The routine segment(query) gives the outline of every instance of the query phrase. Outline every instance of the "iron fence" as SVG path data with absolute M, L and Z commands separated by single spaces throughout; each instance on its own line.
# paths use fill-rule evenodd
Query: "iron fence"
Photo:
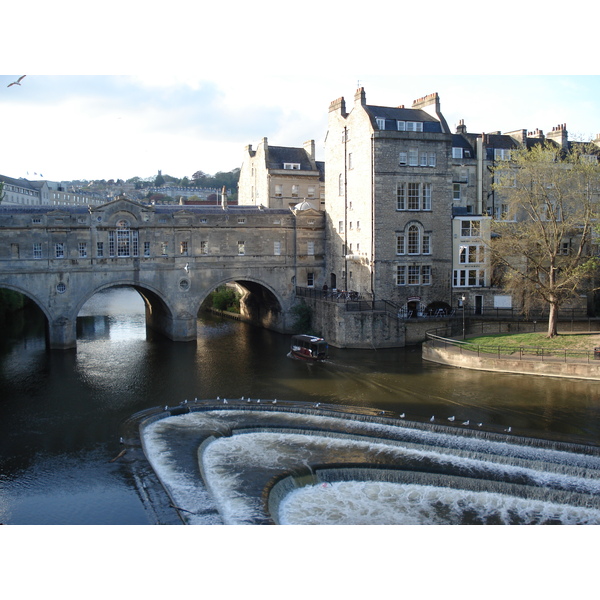
M 584 350 L 565 348 L 549 348 L 538 346 L 512 345 L 505 344 L 491 345 L 482 345 L 466 340 L 461 340 L 452 338 L 454 327 L 442 327 L 426 333 L 428 343 L 438 347 L 453 348 L 459 353 L 469 353 L 470 355 L 523 360 L 538 360 L 542 362 L 582 362 L 589 363 L 597 360 L 600 368 L 600 347 L 588 350 Z M 535 332 L 532 323 L 512 323 L 499 324 L 504 326 L 504 331 L 482 331 L 482 333 L 528 333 Z

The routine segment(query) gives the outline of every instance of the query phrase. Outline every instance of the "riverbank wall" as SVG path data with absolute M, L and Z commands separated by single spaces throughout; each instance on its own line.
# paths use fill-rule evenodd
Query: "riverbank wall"
M 432 362 L 460 368 L 507 373 L 544 376 L 593 380 L 600 380 L 600 360 L 585 361 L 564 360 L 554 357 L 549 358 L 535 357 L 524 358 L 500 357 L 488 354 L 483 355 L 464 348 L 462 346 L 437 340 L 430 339 L 422 344 L 422 359 Z

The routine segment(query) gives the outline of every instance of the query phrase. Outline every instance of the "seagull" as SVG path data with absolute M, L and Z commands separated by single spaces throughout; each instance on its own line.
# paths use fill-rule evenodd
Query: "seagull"
M 277 402 L 277 401 L 275 398 L 272 403 L 272 404 L 276 404 Z
M 163 410 L 166 411 L 168 410 L 168 406 L 165 406 Z
M 19 85 L 20 87 L 21 83 L 20 82 L 27 76 L 25 75 L 24 75 L 20 77 L 15 81 L 7 85 L 9 86 L 6 87 L 10 87 L 14 85 Z
M 448 422 L 449 421 L 453 422 L 455 420 L 455 416 L 452 416 L 448 418 Z
M 185 271 L 188 272 L 189 272 L 189 263 L 186 263 L 185 267 L 184 268 Z
M 228 404 L 227 399 L 223 399 L 223 403 L 225 404 Z
M 463 425 L 469 425 L 470 423 L 470 421 L 468 420 L 464 422 L 463 421 Z
M 435 418 L 433 415 L 430 419 L 430 422 L 434 422 Z
M 482 427 L 483 424 L 482 423 L 478 423 L 478 426 L 481 427 Z
M 402 413 L 400 416 L 400 418 L 405 418 L 405 413 Z
M 512 429 L 509 425 L 508 429 L 505 430 L 505 432 L 511 432 Z

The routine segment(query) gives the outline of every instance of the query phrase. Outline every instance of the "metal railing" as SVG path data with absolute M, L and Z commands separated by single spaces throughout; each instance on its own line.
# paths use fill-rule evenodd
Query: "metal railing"
M 478 357 L 483 356 L 498 358 L 507 358 L 521 360 L 538 360 L 542 362 L 582 362 L 589 363 L 597 360 L 600 368 L 600 346 L 590 350 L 584 350 L 565 348 L 550 348 L 538 346 L 512 345 L 507 344 L 489 345 L 483 345 L 464 340 L 459 340 L 437 334 L 447 328 L 438 328 L 426 333 L 428 343 L 435 347 L 452 348 L 460 354 L 467 353 Z M 513 326 L 505 333 L 525 333 L 534 331 L 531 323 L 505 323 L 506 326 Z M 518 329 L 514 325 L 519 325 Z

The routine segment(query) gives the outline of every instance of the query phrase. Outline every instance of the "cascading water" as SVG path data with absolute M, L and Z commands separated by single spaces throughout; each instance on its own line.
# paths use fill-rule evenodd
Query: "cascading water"
M 514 437 L 496 433 L 362 414 L 347 407 L 309 405 L 242 400 L 193 402 L 171 409 L 135 415 L 130 424 L 138 425 L 144 453 L 183 522 L 193 524 L 300 524 L 525 524 L 550 523 L 581 524 L 600 523 L 600 448 L 589 446 Z

